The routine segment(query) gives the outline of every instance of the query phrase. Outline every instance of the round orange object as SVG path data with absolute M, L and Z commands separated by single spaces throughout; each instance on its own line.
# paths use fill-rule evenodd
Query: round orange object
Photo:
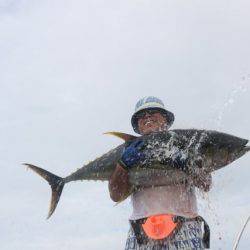
M 161 215 L 156 215 L 148 217 L 146 221 L 142 226 L 147 236 L 153 239 L 162 239 L 170 235 L 175 228 L 176 228 L 177 225 L 178 224 L 173 222 L 173 215 L 165 214 Z

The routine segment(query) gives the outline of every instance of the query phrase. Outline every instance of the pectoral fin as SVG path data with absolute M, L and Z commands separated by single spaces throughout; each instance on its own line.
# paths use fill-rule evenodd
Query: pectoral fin
M 115 136 L 124 140 L 125 141 L 129 141 L 133 140 L 137 138 L 138 137 L 133 135 L 120 132 L 106 132 L 103 134 L 107 134 Z

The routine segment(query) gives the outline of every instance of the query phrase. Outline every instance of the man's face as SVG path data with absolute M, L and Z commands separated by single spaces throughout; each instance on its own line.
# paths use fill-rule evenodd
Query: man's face
M 161 114 L 161 113 L 157 111 L 151 112 L 153 111 L 148 112 L 146 111 L 141 114 L 139 119 L 138 120 L 138 128 L 141 134 L 147 134 L 152 132 L 156 132 L 160 131 L 167 130 L 167 121 L 166 117 Z

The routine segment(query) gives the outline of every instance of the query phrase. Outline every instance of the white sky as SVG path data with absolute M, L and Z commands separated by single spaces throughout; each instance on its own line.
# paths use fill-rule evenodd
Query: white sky
M 250 4 L 248 0 L 165 1 L 133 0 L 126 1 L 116 0 L 54 1 L 22 0 L 0 0 L 0 136 L 1 140 L 0 227 L 1 250 L 25 250 L 108 249 L 112 250 L 123 249 L 128 229 L 127 219 L 131 211 L 129 201 L 115 207 L 109 197 L 106 183 L 90 182 L 73 183 L 66 186 L 56 212 L 49 221 L 45 221 L 50 197 L 49 186 L 32 172 L 26 170 L 20 163 L 27 162 L 34 163 L 64 177 L 89 161 L 121 143 L 118 139 L 102 135 L 103 132 L 114 130 L 133 133 L 130 120 L 136 101 L 146 95 L 159 96 L 177 117 L 173 128 L 199 128 L 214 129 L 250 139 L 249 107 L 250 103 L 250 24 L 249 12 Z M 208 197 L 199 201 L 201 214 L 209 221 L 212 233 L 212 249 L 230 249 L 250 209 L 249 188 L 250 173 L 249 168 L 250 156 L 246 155 L 226 168 L 214 173 L 214 186 Z M 250 243 L 250 227 L 244 235 L 239 249 L 247 249 Z

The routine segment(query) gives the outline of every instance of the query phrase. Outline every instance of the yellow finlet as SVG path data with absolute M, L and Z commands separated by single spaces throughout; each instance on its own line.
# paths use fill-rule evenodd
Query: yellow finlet
M 129 141 L 137 138 L 138 137 L 133 135 L 120 132 L 116 132 L 112 131 L 114 132 L 106 132 L 103 134 L 107 134 L 115 136 L 124 140 L 125 141 Z

